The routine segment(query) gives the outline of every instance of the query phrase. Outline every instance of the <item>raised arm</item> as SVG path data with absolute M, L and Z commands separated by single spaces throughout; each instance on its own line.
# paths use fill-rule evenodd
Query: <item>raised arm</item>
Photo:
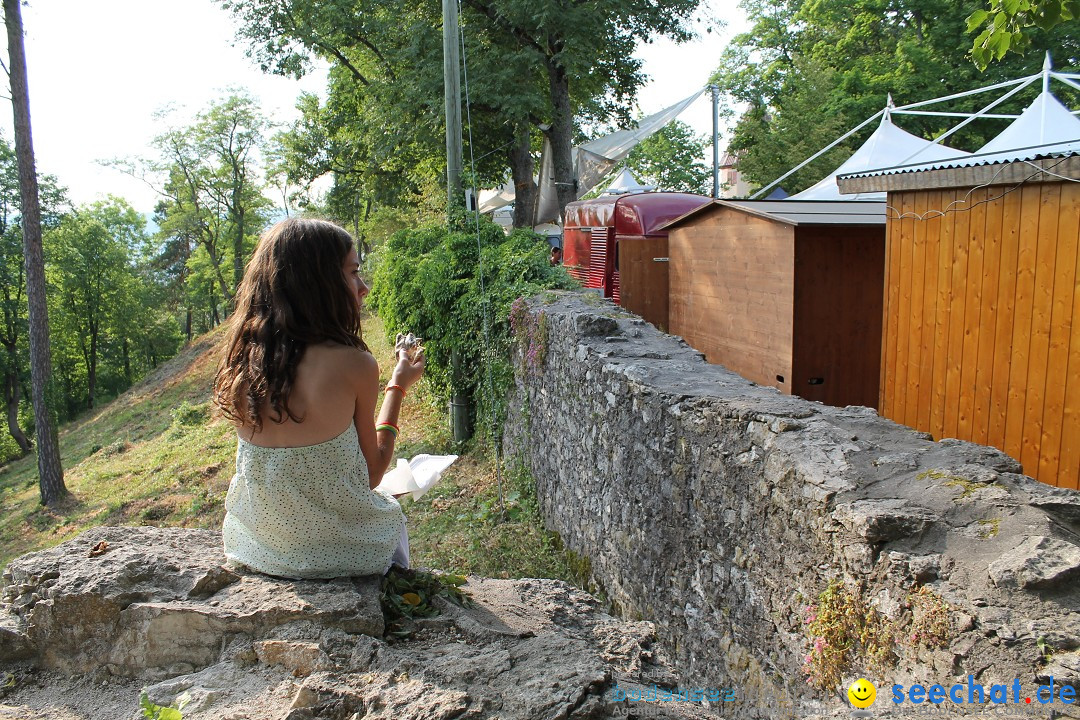
M 356 393 L 354 419 L 360 445 L 369 469 L 369 487 L 375 489 L 393 460 L 396 437 L 396 431 L 389 429 L 376 430 L 376 425 L 398 427 L 400 410 L 404 395 L 421 376 L 424 368 L 423 354 L 411 363 L 404 355 L 399 360 L 387 386 L 377 423 L 374 419 L 379 390 L 378 364 L 370 353 L 362 353 L 357 363 L 355 389 Z

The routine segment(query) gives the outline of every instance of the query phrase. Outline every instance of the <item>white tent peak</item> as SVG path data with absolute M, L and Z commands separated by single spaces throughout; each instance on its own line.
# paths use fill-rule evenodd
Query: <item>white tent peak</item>
M 604 194 L 617 195 L 632 193 L 647 192 L 657 189 L 655 185 L 651 186 L 642 185 L 628 168 L 624 167 L 619 173 Z
M 1080 138 L 1080 120 L 1048 90 L 1044 89 L 1034 101 L 1008 127 L 978 150 L 978 153 L 1002 152 L 1037 145 L 1056 143 Z
M 790 200 L 885 200 L 885 193 L 866 193 L 841 196 L 836 181 L 836 175 L 862 172 L 915 162 L 930 162 L 961 157 L 969 153 L 931 142 L 907 132 L 892 123 L 891 115 L 892 101 L 888 102 L 877 129 L 845 162 L 825 178 L 809 188 L 788 198 Z

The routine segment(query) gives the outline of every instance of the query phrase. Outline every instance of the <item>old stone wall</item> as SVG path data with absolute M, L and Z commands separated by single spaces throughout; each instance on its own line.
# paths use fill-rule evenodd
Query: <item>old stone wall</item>
M 1077 493 L 1042 485 L 1023 475 L 1017 463 L 995 449 L 952 440 L 938 441 L 879 417 L 870 408 L 832 408 L 757 386 L 704 359 L 680 339 L 663 333 L 593 295 L 550 293 L 529 302 L 527 322 L 520 322 L 516 380 L 504 445 L 508 461 L 525 467 L 533 475 L 546 524 L 575 552 L 589 560 L 595 583 L 624 617 L 655 621 L 659 637 L 674 656 L 684 685 L 736 689 L 740 700 L 724 707 L 725 717 L 788 718 L 839 713 L 840 697 L 816 688 L 806 677 L 840 657 L 838 690 L 863 674 L 879 685 L 875 714 L 891 710 L 888 686 L 964 682 L 969 674 L 986 685 L 1019 679 L 1028 690 L 1050 675 L 1059 683 L 1080 683 L 1080 500 Z M 869 609 L 869 621 L 846 632 L 856 650 L 836 654 L 843 630 L 829 636 L 835 646 L 815 649 L 808 627 L 822 632 L 818 614 L 837 608 L 820 597 L 833 581 L 833 592 Z M 857 650 L 865 628 L 881 631 L 861 644 L 880 653 Z M 1057 705 L 1059 718 L 1076 711 Z

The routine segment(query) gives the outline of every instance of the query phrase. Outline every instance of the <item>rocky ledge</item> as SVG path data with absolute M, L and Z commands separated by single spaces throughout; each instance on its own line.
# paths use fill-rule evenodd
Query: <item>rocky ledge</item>
M 411 639 L 391 642 L 384 641 L 378 578 L 347 578 L 325 581 L 291 581 L 225 568 L 219 532 L 143 527 L 95 529 L 52 549 L 21 556 L 6 568 L 0 622 L 0 718 L 101 719 L 138 718 L 138 693 L 145 686 L 151 702 L 167 706 L 186 693 L 185 720 L 409 718 L 599 718 L 621 713 L 609 701 L 614 684 L 675 685 L 674 674 L 656 650 L 652 623 L 619 621 L 604 612 L 596 599 L 560 581 L 470 579 L 464 588 L 473 601 L 467 609 L 444 603 L 442 616 L 420 621 Z M 670 717 L 696 717 L 697 710 L 685 703 L 673 704 Z

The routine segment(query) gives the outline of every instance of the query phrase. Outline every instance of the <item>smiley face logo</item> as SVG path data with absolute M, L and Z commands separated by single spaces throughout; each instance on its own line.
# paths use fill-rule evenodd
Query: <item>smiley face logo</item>
M 865 709 L 871 706 L 876 700 L 876 689 L 874 685 L 864 678 L 858 678 L 848 689 L 847 695 L 849 700 L 853 706 L 859 709 Z

